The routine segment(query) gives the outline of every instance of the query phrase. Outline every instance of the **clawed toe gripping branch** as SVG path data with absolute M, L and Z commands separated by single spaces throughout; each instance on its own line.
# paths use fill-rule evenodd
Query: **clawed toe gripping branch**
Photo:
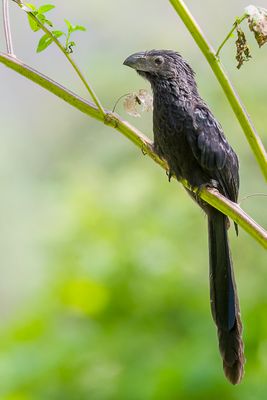
M 6 42 L 7 46 L 7 54 L 0 52 L 0 62 L 9 68 L 29 79 L 87 115 L 111 127 L 124 135 L 158 164 L 168 172 L 168 168 L 166 162 L 158 157 L 154 151 L 151 140 L 133 126 L 118 115 L 109 110 L 104 109 L 91 86 L 85 78 L 71 56 L 69 47 L 63 45 L 58 39 L 61 35 L 53 33 L 54 31 L 50 30 L 49 23 L 45 23 L 44 19 L 38 14 L 38 10 L 30 8 L 19 0 L 13 0 L 28 14 L 28 18 L 34 21 L 35 25 L 45 33 L 47 39 L 50 43 L 55 43 L 62 53 L 64 54 L 87 89 L 93 102 L 84 99 L 79 96 L 48 77 L 28 66 L 15 57 L 12 42 L 8 11 L 8 0 L 3 0 L 3 16 Z M 221 84 L 249 142 L 264 175 L 267 179 L 267 160 L 264 148 L 252 125 L 250 120 L 244 108 L 240 102 L 214 51 L 207 42 L 203 34 L 183 2 L 176 0 L 170 0 L 170 2 L 180 16 L 209 62 L 217 78 Z M 267 248 L 267 232 L 251 218 L 236 204 L 227 199 L 214 189 L 208 188 L 204 188 L 198 193 L 202 199 L 228 216 L 248 233 L 264 247 Z M 191 188 L 186 181 L 180 182 L 187 188 L 194 191 L 197 190 Z M 73 46 L 73 41 L 68 44 Z

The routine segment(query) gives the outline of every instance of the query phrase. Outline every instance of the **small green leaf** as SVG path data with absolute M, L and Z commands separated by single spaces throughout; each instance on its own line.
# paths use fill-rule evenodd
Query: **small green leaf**
M 66 19 L 64 20 L 67 26 L 69 32 L 72 32 L 73 28 L 72 24 Z
M 61 31 L 57 30 L 56 31 L 52 31 L 53 36 L 55 36 L 57 38 L 62 37 L 60 36 L 65 35 L 65 33 Z
M 72 29 L 73 33 L 75 31 L 86 31 L 86 28 L 85 27 L 80 25 L 75 25 L 77 26 L 73 26 Z
M 55 8 L 55 6 L 50 4 L 47 4 L 42 6 L 38 9 L 39 13 L 45 13 Z
M 31 29 L 35 32 L 41 29 L 40 28 L 40 27 L 36 21 L 28 14 L 28 21 Z
M 45 15 L 42 14 L 38 12 L 36 16 L 42 23 L 44 23 L 46 19 Z
M 44 22 L 48 25 L 48 26 L 53 27 L 53 23 L 49 20 L 47 19 L 46 18 Z
M 25 3 L 26 6 L 32 10 L 36 10 L 36 6 L 30 3 Z
M 86 28 L 84 26 L 78 25 L 73 25 L 66 19 L 64 20 L 67 26 L 68 30 L 69 33 L 73 33 L 72 32 L 80 30 L 81 31 L 86 31 Z
M 53 40 L 48 34 L 44 34 L 46 35 L 43 35 L 39 41 L 37 48 L 37 53 L 44 51 L 53 41 Z
M 44 26 L 46 24 L 51 27 L 53 26 L 53 25 L 51 21 L 45 18 L 47 17 L 45 15 L 38 12 L 36 16 Z

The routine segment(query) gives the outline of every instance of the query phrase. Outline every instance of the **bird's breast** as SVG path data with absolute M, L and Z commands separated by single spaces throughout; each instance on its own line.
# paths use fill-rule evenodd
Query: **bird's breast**
M 164 100 L 157 100 L 154 101 L 153 124 L 154 137 L 157 141 L 166 143 L 170 142 L 173 146 L 173 140 L 177 145 L 185 140 L 185 129 L 187 124 L 188 114 L 183 104 L 174 101 L 172 102 L 167 102 Z
M 170 168 L 178 178 L 183 177 L 187 179 L 190 177 L 192 168 L 196 170 L 199 168 L 198 166 L 187 137 L 192 129 L 192 120 L 185 101 L 179 101 L 167 102 L 158 98 L 154 99 L 153 125 L 155 148 L 159 150 L 161 156 L 167 161 Z

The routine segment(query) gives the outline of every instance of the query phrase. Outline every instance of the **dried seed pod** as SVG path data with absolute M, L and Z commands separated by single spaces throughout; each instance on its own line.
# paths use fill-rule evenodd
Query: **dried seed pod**
M 248 16 L 248 21 L 250 30 L 254 33 L 255 38 L 259 46 L 260 47 L 264 45 L 267 41 L 267 9 L 251 5 L 245 8 L 245 10 Z
M 236 55 L 236 59 L 238 62 L 237 69 L 241 68 L 241 67 L 245 61 L 247 61 L 252 57 L 250 53 L 250 49 L 249 49 L 245 35 L 242 29 L 237 24 L 236 31 L 237 29 L 237 34 L 238 36 L 236 42 L 236 47 L 237 51 Z
M 130 115 L 134 117 L 139 117 L 141 116 L 137 109 L 137 107 L 141 105 L 141 112 L 147 111 L 151 111 L 153 108 L 153 98 L 151 94 L 144 89 L 140 89 L 137 93 L 131 93 L 127 95 L 123 103 L 125 111 Z

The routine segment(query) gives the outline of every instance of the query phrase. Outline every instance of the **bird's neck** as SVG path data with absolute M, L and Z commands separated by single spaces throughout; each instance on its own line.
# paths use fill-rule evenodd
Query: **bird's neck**
M 184 79 L 179 78 L 162 80 L 155 80 L 151 81 L 151 85 L 154 96 L 154 102 L 162 102 L 163 98 L 166 105 L 175 104 L 178 106 L 183 105 L 188 102 L 199 96 L 197 89 L 196 84 L 189 83 Z

